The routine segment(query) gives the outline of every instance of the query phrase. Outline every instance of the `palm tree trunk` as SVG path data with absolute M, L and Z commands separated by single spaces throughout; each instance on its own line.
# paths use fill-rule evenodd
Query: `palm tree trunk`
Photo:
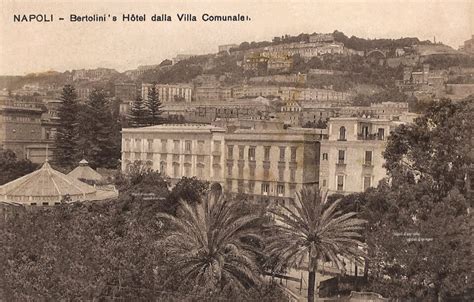
M 310 269 L 308 273 L 308 302 L 314 302 L 315 300 L 316 281 L 317 263 L 317 259 L 314 264 L 310 264 Z
M 314 270 L 308 272 L 308 300 L 306 301 L 310 302 L 314 302 L 315 287 L 316 279 L 316 271 Z

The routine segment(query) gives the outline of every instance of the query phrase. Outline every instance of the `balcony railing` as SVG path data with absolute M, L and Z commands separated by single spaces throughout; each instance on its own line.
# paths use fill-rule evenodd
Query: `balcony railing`
M 359 133 L 357 137 L 359 141 L 360 140 L 383 140 L 383 136 L 378 134 L 379 133 L 367 134 L 363 134 Z

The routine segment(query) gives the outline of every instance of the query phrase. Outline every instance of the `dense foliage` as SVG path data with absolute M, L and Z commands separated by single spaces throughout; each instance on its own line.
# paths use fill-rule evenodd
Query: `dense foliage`
M 348 37 L 342 32 L 336 30 L 333 34 L 335 39 L 335 41 L 343 43 L 345 47 L 356 50 L 362 50 L 360 51 L 375 49 L 392 49 L 408 47 L 419 44 L 431 44 L 431 41 L 421 41 L 417 38 L 409 38 L 411 37 L 396 39 L 367 39 L 361 38 L 354 36 Z
M 12 150 L 7 149 L 5 150 L 0 150 L 0 185 L 2 185 L 34 171 L 39 166 L 31 162 L 30 160 L 24 159 L 19 160 L 16 155 Z

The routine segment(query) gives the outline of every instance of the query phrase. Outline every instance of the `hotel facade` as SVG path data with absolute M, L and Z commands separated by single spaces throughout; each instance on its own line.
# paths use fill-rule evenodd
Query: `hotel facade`
M 273 127 L 264 126 L 260 128 L 259 123 L 255 122 L 254 126 L 233 131 L 211 125 L 188 124 L 176 125 L 163 125 L 140 128 L 122 129 L 122 170 L 126 171 L 129 165 L 138 160 L 170 177 L 173 182 L 183 177 L 194 177 L 220 184 L 226 192 L 237 194 L 242 193 L 255 200 L 265 200 L 285 203 L 295 197 L 295 193 L 307 185 L 319 185 L 320 134 L 312 129 Z

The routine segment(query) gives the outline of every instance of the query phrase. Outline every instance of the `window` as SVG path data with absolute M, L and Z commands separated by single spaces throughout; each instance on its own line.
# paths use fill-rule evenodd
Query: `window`
M 221 171 L 220 166 L 213 166 L 213 174 L 214 178 L 220 177 L 220 173 Z
M 384 140 L 384 128 L 379 128 L 378 131 L 377 135 L 379 140 Z
M 204 176 L 204 165 L 202 165 L 198 164 L 197 167 L 197 177 L 202 179 Z
M 244 154 L 245 146 L 238 146 L 239 150 L 239 160 L 244 160 Z
M 338 175 L 337 178 L 337 191 L 343 191 L 344 187 L 344 176 L 342 175 Z
M 220 155 L 214 155 L 213 158 L 213 163 L 216 164 L 220 163 L 221 157 Z
M 269 146 L 265 146 L 264 149 L 264 161 L 269 161 L 270 159 L 270 151 L 271 147 Z
M 363 126 L 362 129 L 362 136 L 363 138 L 367 138 L 369 135 L 369 127 L 367 126 Z
M 200 163 L 204 163 L 205 159 L 205 156 L 203 155 L 198 155 L 197 158 L 197 162 Z
M 162 139 L 161 142 L 162 149 L 162 153 L 166 153 L 167 151 L 167 141 L 166 139 Z
M 284 196 L 285 192 L 285 188 L 284 184 L 278 184 L 277 187 L 277 195 L 280 196 Z
M 323 161 L 324 160 L 328 160 L 328 153 L 323 153 L 322 156 Z
M 262 183 L 261 186 L 262 195 L 268 195 L 270 190 L 270 185 L 267 183 Z
M 179 177 L 179 165 L 178 163 L 174 163 L 173 166 L 173 175 L 175 178 Z
M 234 166 L 231 165 L 227 166 L 227 175 L 228 177 L 232 177 L 232 171 L 233 167 Z
M 134 140 L 135 142 L 135 149 L 138 151 L 142 150 L 141 149 L 141 144 L 140 139 L 136 139 Z
M 282 162 L 286 161 L 285 160 L 285 153 L 286 147 L 280 147 L 280 153 L 279 160 Z
M 216 152 L 220 152 L 221 148 L 221 142 L 219 141 L 214 141 L 214 151 Z
M 338 153 L 338 163 L 340 164 L 344 164 L 345 160 L 345 150 L 339 150 Z
M 241 180 L 244 176 L 243 170 L 244 172 L 243 166 L 240 166 L 239 164 L 238 171 L 238 176 Z
M 166 173 L 166 162 L 162 161 L 160 163 L 160 171 L 162 174 Z
M 179 153 L 179 145 L 180 141 L 178 140 L 174 140 L 173 143 L 174 147 L 174 151 L 175 153 Z
M 228 192 L 231 192 L 232 190 L 232 180 L 227 180 L 226 183 L 226 188 Z
M 290 182 L 295 182 L 295 178 L 296 170 L 294 169 L 290 169 Z
M 251 161 L 255 161 L 255 151 L 256 147 L 255 146 L 251 146 L 250 148 L 249 146 L 248 155 L 248 160 Z
M 237 187 L 238 193 L 244 193 L 245 191 L 244 183 L 243 180 L 238 180 L 238 189 Z
M 296 161 L 296 155 L 297 147 L 291 147 L 291 161 L 294 162 Z
M 255 182 L 253 181 L 249 181 L 248 186 L 248 192 L 249 194 L 253 194 L 255 189 Z
M 185 164 L 185 175 L 186 177 L 190 177 L 191 175 L 191 165 L 189 164 Z
M 253 166 L 249 167 L 249 176 L 252 178 L 256 177 L 255 176 L 255 167 L 251 167 Z
M 197 141 L 198 147 L 198 152 L 200 153 L 204 152 L 204 146 L 205 142 L 203 140 L 199 140 Z
M 284 173 L 285 169 L 279 169 L 279 181 L 284 181 Z
M 371 188 L 371 176 L 365 176 L 363 181 L 364 191 L 368 189 L 370 186 Z
M 365 157 L 364 164 L 367 165 L 371 165 L 372 163 L 372 151 L 365 151 Z
M 341 128 L 340 126 L 339 133 L 339 140 L 346 140 L 346 129 L 343 125 Z
M 42 202 L 43 207 L 44 206 L 48 206 L 50 204 L 47 202 Z
M 153 139 L 147 139 L 148 151 L 151 152 L 153 151 Z
M 228 159 L 232 159 L 233 157 L 233 147 L 234 147 L 233 145 L 229 145 L 228 148 L 228 153 L 227 155 Z
M 185 152 L 191 152 L 192 141 L 188 140 L 186 140 L 185 143 Z
M 325 179 L 323 179 L 323 187 L 326 187 L 327 185 L 327 180 Z

